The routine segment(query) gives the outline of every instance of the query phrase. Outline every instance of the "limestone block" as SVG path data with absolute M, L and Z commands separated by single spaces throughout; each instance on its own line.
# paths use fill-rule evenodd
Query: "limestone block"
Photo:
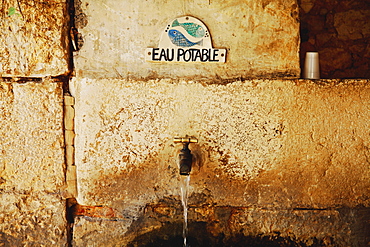
M 263 77 L 298 77 L 300 73 L 299 62 L 299 34 L 298 7 L 295 0 L 277 1 L 269 1 L 241 0 L 230 2 L 221 0 L 203 1 L 198 0 L 184 1 L 173 0 L 167 1 L 143 1 L 131 0 L 127 1 L 111 0 L 96 1 L 82 0 L 77 2 L 76 9 L 79 14 L 76 20 L 84 44 L 74 57 L 74 63 L 78 77 L 101 78 L 156 78 L 217 79 Z M 170 21 L 178 16 L 190 15 L 198 18 L 203 21 L 208 28 L 213 39 L 213 47 L 228 49 L 227 61 L 225 64 L 173 63 L 151 63 L 145 61 L 145 48 L 158 46 L 161 33 Z
M 79 203 L 85 205 L 106 205 L 122 211 L 128 204 L 140 206 L 167 198 L 180 198 L 180 177 L 177 161 L 181 144 L 173 144 L 173 136 L 194 135 L 200 142 L 189 145 L 196 160 L 192 167 L 189 203 L 195 204 L 204 203 L 233 206 L 259 205 L 266 207 L 289 208 L 293 207 L 320 208 L 343 206 L 369 205 L 370 171 L 368 159 L 370 88 L 367 81 L 323 81 L 323 85 L 305 81 L 257 80 L 231 83 L 224 85 L 166 81 L 142 81 L 75 79 L 70 86 L 76 101 L 76 134 L 75 145 Z
M 279 183 L 284 189 L 280 192 L 276 189 L 276 198 L 290 195 L 285 199 L 294 205 L 301 206 L 323 207 L 338 205 L 352 207 L 359 205 L 369 206 L 370 182 L 369 150 L 370 140 L 370 113 L 369 109 L 370 95 L 369 80 L 327 80 L 324 84 L 308 83 L 300 81 L 294 89 L 294 100 L 287 111 L 287 141 L 284 145 L 283 157 L 280 176 L 269 177 L 268 172 L 261 176 L 260 184 L 267 182 L 272 188 Z
M 2 10 L 0 22 L 1 35 L 0 36 L 0 77 L 36 77 L 55 76 L 67 73 L 69 60 L 68 49 L 69 44 L 68 39 L 69 31 L 67 5 L 66 1 L 61 0 L 47 1 L 26 1 L 6 0 L 2 2 Z
M 179 172 L 177 162 L 177 155 L 182 146 L 172 142 L 175 136 L 193 135 L 199 138 L 199 144 L 190 144 L 191 149 L 198 160 L 192 171 L 201 178 L 195 178 L 201 191 L 207 188 L 216 191 L 214 196 L 226 203 L 243 203 L 243 190 L 232 193 L 227 193 L 230 183 L 226 182 L 224 186 L 220 186 L 216 176 L 221 176 L 228 180 L 232 179 L 237 183 L 255 176 L 261 171 L 271 166 L 277 158 L 282 145 L 282 129 L 284 125 L 281 107 L 285 99 L 278 96 L 289 94 L 290 87 L 285 92 L 286 82 L 277 80 L 275 87 L 268 85 L 273 81 L 261 81 L 257 87 L 251 82 L 242 83 L 238 82 L 226 85 L 206 85 L 185 82 L 174 84 L 170 81 L 131 82 L 120 80 L 103 80 L 75 79 L 72 86 L 76 112 L 75 121 L 75 160 L 79 191 L 78 202 L 84 205 L 111 205 L 115 200 L 142 204 L 146 201 L 157 200 L 159 196 L 179 195 Z M 135 182 L 140 177 L 140 183 Z
M 40 192 L 27 194 L 10 192 L 6 193 L 2 192 L 0 195 L 0 243 L 4 246 L 14 247 L 23 246 L 42 246 L 46 247 L 53 246 L 66 246 L 67 240 L 67 233 L 66 235 L 67 223 L 65 217 L 65 201 L 62 200 L 59 195 L 55 194 L 40 193 Z
M 2 180 L 0 187 L 2 191 L 7 191 L 11 190 L 20 191 L 57 191 L 64 183 L 64 146 L 63 123 L 63 104 L 62 83 L 56 83 L 45 80 L 39 83 L 29 82 L 21 84 L 17 83 L 0 83 L 0 167 L 0 176 Z

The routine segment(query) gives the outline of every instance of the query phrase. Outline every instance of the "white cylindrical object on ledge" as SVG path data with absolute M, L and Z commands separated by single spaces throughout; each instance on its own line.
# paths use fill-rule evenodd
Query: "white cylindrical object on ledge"
M 308 79 L 320 79 L 319 59 L 319 55 L 318 52 L 307 52 L 306 55 L 304 67 L 303 78 Z

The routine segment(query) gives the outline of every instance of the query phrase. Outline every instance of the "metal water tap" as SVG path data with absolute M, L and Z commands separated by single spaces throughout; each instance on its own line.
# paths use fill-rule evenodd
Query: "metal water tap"
M 175 143 L 182 143 L 183 147 L 180 151 L 179 157 L 180 175 L 190 175 L 193 159 L 191 152 L 191 151 L 188 146 L 189 146 L 189 143 L 196 143 L 199 141 L 194 137 L 184 136 L 186 137 L 175 137 L 174 140 Z

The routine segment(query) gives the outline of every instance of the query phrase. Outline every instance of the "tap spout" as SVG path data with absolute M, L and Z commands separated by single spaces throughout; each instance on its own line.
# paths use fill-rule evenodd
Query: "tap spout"
M 189 143 L 188 142 L 184 142 L 186 143 L 183 143 L 183 147 L 180 152 L 179 157 L 180 175 L 190 175 L 192 163 L 192 155 L 190 150 L 188 147 Z
M 181 143 L 183 144 L 183 148 L 180 151 L 179 157 L 180 175 L 190 175 L 193 159 L 193 154 L 192 156 L 191 151 L 189 148 L 189 143 L 195 143 L 199 141 L 196 138 L 187 136 L 185 137 L 178 137 L 174 138 L 174 142 L 177 143 Z

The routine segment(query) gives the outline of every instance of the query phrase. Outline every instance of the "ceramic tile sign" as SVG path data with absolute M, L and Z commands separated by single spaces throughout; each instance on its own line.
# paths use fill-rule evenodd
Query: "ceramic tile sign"
M 198 19 L 190 16 L 182 16 L 184 17 L 179 17 L 171 21 L 162 32 L 158 48 L 146 48 L 146 60 L 154 62 L 182 62 L 189 63 L 193 62 L 210 63 L 224 63 L 226 60 L 226 49 L 217 49 L 212 47 L 211 36 L 205 24 Z

